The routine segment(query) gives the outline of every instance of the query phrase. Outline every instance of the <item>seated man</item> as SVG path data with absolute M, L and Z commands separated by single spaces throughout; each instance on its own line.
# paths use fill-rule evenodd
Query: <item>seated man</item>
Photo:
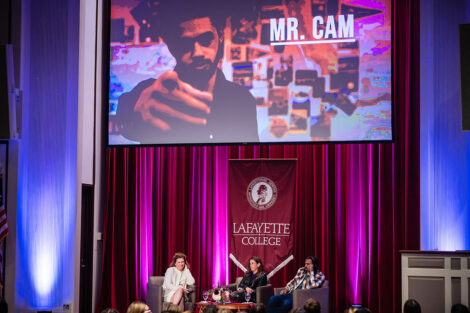
M 305 266 L 299 269 L 293 279 L 287 283 L 286 287 L 282 290 L 280 295 L 272 296 L 269 301 L 268 306 L 268 313 L 287 313 L 292 307 L 293 302 L 292 291 L 299 289 L 308 289 L 317 288 L 321 286 L 325 279 L 324 274 L 319 270 L 317 257 L 309 256 L 305 260 Z

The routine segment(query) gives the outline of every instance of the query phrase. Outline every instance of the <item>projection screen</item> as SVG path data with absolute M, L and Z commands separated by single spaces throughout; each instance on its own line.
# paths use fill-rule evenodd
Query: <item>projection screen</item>
M 172 0 L 162 1 L 140 0 L 111 0 L 109 24 L 109 97 L 105 104 L 108 108 L 108 145 L 155 145 L 312 142 L 380 142 L 393 140 L 392 117 L 391 23 L 392 19 L 391 0 L 241 0 L 237 1 L 211 0 Z

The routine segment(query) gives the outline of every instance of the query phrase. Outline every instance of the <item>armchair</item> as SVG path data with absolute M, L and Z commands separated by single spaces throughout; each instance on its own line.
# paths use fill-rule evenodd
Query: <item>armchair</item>
M 309 289 L 295 290 L 292 292 L 293 296 L 293 308 L 302 307 L 307 299 L 313 298 L 319 302 L 321 306 L 321 311 L 328 313 L 329 311 L 329 281 L 325 280 L 320 288 Z M 274 291 L 275 295 L 279 295 L 283 288 L 275 288 Z
M 267 307 L 269 299 L 273 294 L 273 289 L 271 283 L 270 285 L 268 280 L 268 285 L 256 288 L 256 303 L 263 303 Z M 231 291 L 236 291 L 242 279 L 242 277 L 237 277 L 235 283 L 229 284 L 228 287 Z
M 160 313 L 168 308 L 169 302 L 165 302 L 163 296 L 163 290 L 162 286 L 164 281 L 164 276 L 150 276 L 147 285 L 147 297 L 146 302 L 150 309 L 154 313 Z M 193 289 L 193 292 L 190 293 L 189 296 L 191 300 L 190 302 L 185 302 L 185 310 L 193 310 L 193 307 L 196 302 L 195 286 L 194 285 L 190 286 L 187 286 Z

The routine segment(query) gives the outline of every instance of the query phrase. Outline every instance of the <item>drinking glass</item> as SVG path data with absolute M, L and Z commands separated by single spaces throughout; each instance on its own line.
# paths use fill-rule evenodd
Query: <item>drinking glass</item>
M 204 291 L 203 292 L 203 298 L 204 302 L 208 302 L 207 301 L 209 295 L 209 292 L 206 290 Z
M 223 294 L 224 296 L 223 295 L 224 300 L 224 304 L 228 304 L 231 303 L 230 296 L 230 291 L 227 289 L 225 289 Z

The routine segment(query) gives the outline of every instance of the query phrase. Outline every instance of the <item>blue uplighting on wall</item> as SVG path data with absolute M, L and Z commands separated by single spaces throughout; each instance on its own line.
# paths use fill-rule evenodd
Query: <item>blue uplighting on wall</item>
M 421 0 L 420 5 L 420 40 L 421 92 L 420 96 L 421 160 L 421 250 L 470 250 L 470 132 L 461 131 L 460 94 L 459 42 L 458 24 L 470 22 L 470 0 L 458 0 L 450 2 L 435 0 Z
M 25 14 L 22 18 L 23 33 L 22 38 L 21 87 L 24 91 L 23 112 L 23 137 L 19 146 L 19 164 L 17 226 L 17 254 L 15 291 L 16 295 L 16 308 L 21 307 L 33 310 L 57 308 L 73 300 L 76 191 L 77 130 L 78 48 L 79 35 L 78 30 L 79 0 L 55 0 L 37 1 L 27 0 L 22 2 Z

